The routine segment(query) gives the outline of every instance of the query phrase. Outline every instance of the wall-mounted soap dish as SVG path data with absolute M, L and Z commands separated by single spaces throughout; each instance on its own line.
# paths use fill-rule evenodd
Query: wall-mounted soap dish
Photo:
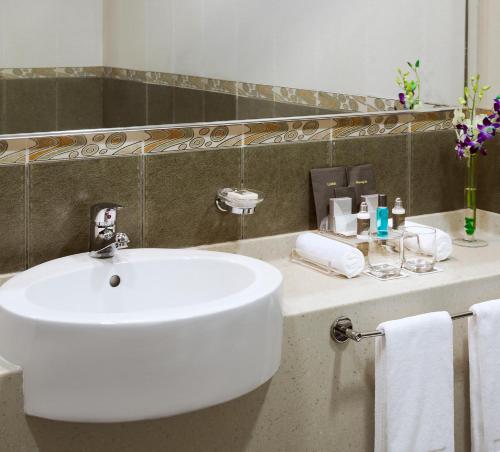
M 224 188 L 217 191 L 215 203 L 219 211 L 226 213 L 230 212 L 239 215 L 246 215 L 253 214 L 257 205 L 265 199 L 263 193 L 256 190 L 248 189 Z

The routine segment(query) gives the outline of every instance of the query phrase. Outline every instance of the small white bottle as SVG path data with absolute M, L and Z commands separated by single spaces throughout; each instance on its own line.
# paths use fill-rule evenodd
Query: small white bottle
M 360 206 L 360 210 L 357 216 L 357 238 L 360 240 L 366 241 L 369 239 L 370 227 L 370 219 L 371 217 L 368 211 L 368 206 L 366 202 L 362 202 Z
M 393 225 L 393 229 L 397 231 L 400 227 L 405 225 L 405 216 L 406 212 L 403 206 L 402 200 L 400 198 L 396 198 L 394 207 L 393 207 L 392 211 Z

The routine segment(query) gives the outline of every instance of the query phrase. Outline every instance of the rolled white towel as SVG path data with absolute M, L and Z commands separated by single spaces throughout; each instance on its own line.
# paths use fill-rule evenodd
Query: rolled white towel
M 296 243 L 296 251 L 303 257 L 329 267 L 349 278 L 357 276 L 364 270 L 365 264 L 364 256 L 360 250 L 351 246 L 332 239 L 327 238 L 311 232 L 306 232 L 298 236 Z
M 435 228 L 436 232 L 436 261 L 442 261 L 447 259 L 451 256 L 453 248 L 452 240 L 449 234 L 442 230 Z M 425 233 L 420 238 L 420 246 L 423 252 L 427 254 L 432 254 L 432 245 L 430 240 L 425 238 Z M 405 241 L 405 245 L 410 249 L 415 250 L 417 249 L 417 240 L 409 240 Z M 405 222 L 405 226 L 420 227 L 424 227 L 426 226 L 406 220 Z

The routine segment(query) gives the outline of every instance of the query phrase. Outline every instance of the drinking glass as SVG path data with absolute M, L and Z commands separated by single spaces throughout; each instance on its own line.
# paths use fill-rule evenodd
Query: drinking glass
M 371 273 L 378 278 L 384 279 L 396 277 L 400 276 L 403 262 L 403 233 L 399 231 L 390 231 L 380 238 L 376 232 L 370 233 L 370 237 L 368 255 L 368 266 Z
M 403 263 L 404 268 L 415 273 L 424 273 L 433 271 L 436 260 L 436 231 L 434 228 L 425 226 L 406 226 L 402 228 L 404 244 Z

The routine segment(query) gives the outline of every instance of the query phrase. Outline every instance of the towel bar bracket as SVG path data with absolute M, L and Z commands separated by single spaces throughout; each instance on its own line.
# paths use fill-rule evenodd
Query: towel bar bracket
M 336 319 L 331 326 L 330 331 L 330 338 L 337 343 L 344 343 L 350 340 L 357 342 L 359 342 L 363 339 L 368 338 L 384 336 L 384 332 L 379 330 L 368 332 L 364 332 L 364 333 L 354 330 L 352 321 L 349 317 L 341 316 Z M 452 320 L 456 320 L 469 317 L 474 313 L 470 311 L 460 313 L 451 315 L 450 316 Z
M 350 318 L 345 316 L 341 316 L 336 319 L 333 323 L 330 329 L 330 335 L 332 340 L 338 343 L 344 343 L 349 340 L 352 340 L 356 342 L 359 342 L 364 339 L 373 337 L 382 336 L 385 334 L 381 331 L 374 331 L 362 333 L 354 330 L 352 322 Z
M 349 340 L 349 336 L 345 333 L 348 330 L 352 331 L 352 327 L 353 327 L 351 319 L 347 317 L 340 317 L 335 320 L 331 326 L 330 331 L 330 335 L 332 340 L 338 343 L 344 343 Z

